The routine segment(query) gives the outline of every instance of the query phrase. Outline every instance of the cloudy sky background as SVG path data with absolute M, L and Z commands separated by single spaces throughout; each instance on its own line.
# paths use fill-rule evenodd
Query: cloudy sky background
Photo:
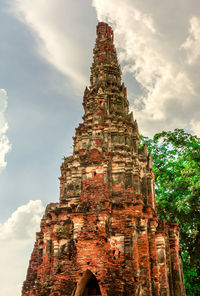
M 72 153 L 72 136 L 83 114 L 82 105 L 82 97 L 85 86 L 89 84 L 89 76 L 92 59 L 92 51 L 95 40 L 95 28 L 98 20 L 110 22 L 114 30 L 116 46 L 123 73 L 123 80 L 127 86 L 130 105 L 139 124 L 140 133 L 149 136 L 163 130 L 172 130 L 178 127 L 200 136 L 200 0 L 163 1 L 155 0 L 126 0 L 122 1 L 114 0 L 0 0 L 0 147 L 0 259 L 1 263 L 0 272 L 1 281 L 0 295 L 13 296 L 20 296 L 21 284 L 25 278 L 28 262 L 35 238 L 35 231 L 39 230 L 40 217 L 47 203 L 58 201 L 59 187 L 58 178 L 60 174 L 59 167 L 63 156 Z

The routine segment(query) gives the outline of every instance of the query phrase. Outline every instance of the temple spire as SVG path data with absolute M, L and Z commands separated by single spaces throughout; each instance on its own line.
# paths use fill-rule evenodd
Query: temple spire
M 151 159 L 146 146 L 141 147 L 139 140 L 139 134 L 137 124 L 129 110 L 129 105 L 126 95 L 126 89 L 121 80 L 121 74 L 113 41 L 113 33 L 111 27 L 105 23 L 99 23 L 97 27 L 97 37 L 94 52 L 94 61 L 91 68 L 91 86 L 85 88 L 83 102 L 84 110 L 83 121 L 77 128 L 73 138 L 74 144 L 73 155 L 64 158 L 61 168 L 60 187 L 60 198 L 59 203 L 50 203 L 47 207 L 41 222 L 41 231 L 37 233 L 36 241 L 29 266 L 26 280 L 23 285 L 22 296 L 63 296 L 79 295 L 110 296 L 114 295 L 123 296 L 134 296 L 138 295 L 149 296 L 185 296 L 183 281 L 181 262 L 179 255 L 179 231 L 176 224 L 167 224 L 158 217 L 156 209 L 154 182 L 154 174 L 152 170 Z
M 114 36 L 112 29 L 108 24 L 103 22 L 99 22 L 96 30 L 97 36 L 95 46 L 93 52 L 93 63 L 91 69 L 91 74 L 90 79 L 91 87 L 98 88 L 100 84 L 105 88 L 112 87 L 112 86 L 116 87 L 121 87 L 121 72 L 119 64 L 117 59 L 117 55 L 115 47 L 113 43 Z
M 112 29 L 108 24 L 103 22 L 99 22 L 96 28 L 96 32 L 97 36 L 93 53 L 93 62 L 91 68 L 90 87 L 85 89 L 83 100 L 83 105 L 85 113 L 82 119 L 87 120 L 92 114 L 93 120 L 97 120 L 102 121 L 104 116 L 110 116 L 114 119 L 120 117 L 125 119 L 129 121 L 129 104 L 127 98 L 126 88 L 122 82 L 121 84 L 121 71 L 120 66 L 118 62 L 116 49 L 113 42 L 114 36 Z

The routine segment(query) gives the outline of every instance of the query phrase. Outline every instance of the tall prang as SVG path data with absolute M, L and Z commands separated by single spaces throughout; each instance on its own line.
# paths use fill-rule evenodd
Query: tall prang
M 97 27 L 97 34 L 90 80 L 90 87 L 85 89 L 83 100 L 84 113 L 82 122 L 75 131 L 73 155 L 65 158 L 61 166 L 60 189 L 60 202 L 49 204 L 41 221 L 41 231 L 36 234 L 36 241 L 30 261 L 26 279 L 23 285 L 22 296 L 84 296 L 91 295 L 114 296 L 118 295 L 143 296 L 185 296 L 182 272 L 181 261 L 179 255 L 179 231 L 176 224 L 167 224 L 158 217 L 156 209 L 154 186 L 154 174 L 152 170 L 152 160 L 146 146 L 140 147 L 138 127 L 129 108 L 125 86 L 121 81 L 121 72 L 113 42 L 113 31 L 108 24 L 100 22 Z

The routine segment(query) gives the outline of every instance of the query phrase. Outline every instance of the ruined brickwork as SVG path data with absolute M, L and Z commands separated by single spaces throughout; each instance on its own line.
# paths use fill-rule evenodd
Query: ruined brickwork
M 159 295 L 164 296 L 185 296 L 182 274 L 181 261 L 179 255 L 179 231 L 176 224 L 167 224 L 158 217 L 156 209 L 154 187 L 154 174 L 152 170 L 152 160 L 145 145 L 141 147 L 139 143 L 140 138 L 137 123 L 129 109 L 125 86 L 121 81 L 121 73 L 113 41 L 113 32 L 110 26 L 102 22 L 97 25 L 97 37 L 95 46 L 93 63 L 91 68 L 90 87 L 85 89 L 83 100 L 84 113 L 83 122 L 78 127 L 75 134 L 73 155 L 65 159 L 61 166 L 60 189 L 60 202 L 49 204 L 41 221 L 41 231 L 37 234 L 36 241 L 30 262 L 26 279 L 23 285 L 22 296 L 73 296 L 89 295 L 116 296 L 124 295 L 141 296 Z

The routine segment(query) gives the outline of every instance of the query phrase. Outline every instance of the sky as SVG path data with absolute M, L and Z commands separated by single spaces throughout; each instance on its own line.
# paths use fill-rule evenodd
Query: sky
M 199 0 L 170 0 L 166 1 L 154 0 L 73 0 L 0 0 L 0 172 L 0 276 L 1 280 L 0 295 L 19 296 L 26 273 L 35 238 L 35 232 L 39 230 L 40 218 L 48 202 L 57 202 L 59 198 L 59 186 L 60 166 L 63 157 L 72 154 L 72 138 L 83 114 L 82 99 L 85 86 L 89 84 L 90 67 L 92 62 L 92 52 L 96 37 L 96 26 L 99 21 L 106 21 L 112 26 L 119 60 L 123 74 L 122 79 L 127 87 L 130 108 L 138 122 L 140 134 L 151 137 L 159 131 L 181 128 L 200 137 L 200 4 Z

